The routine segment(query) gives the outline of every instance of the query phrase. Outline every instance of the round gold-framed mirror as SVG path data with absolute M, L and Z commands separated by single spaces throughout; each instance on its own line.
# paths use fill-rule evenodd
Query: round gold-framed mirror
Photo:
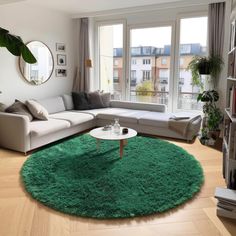
M 49 80 L 53 72 L 54 66 L 54 62 L 53 55 L 48 46 L 45 44 L 39 41 L 32 41 L 26 44 L 29 49 L 38 61 L 34 64 L 29 64 L 24 61 L 22 57 L 20 57 L 19 62 L 19 68 L 22 75 L 26 81 L 32 85 L 39 85 L 44 83 Z

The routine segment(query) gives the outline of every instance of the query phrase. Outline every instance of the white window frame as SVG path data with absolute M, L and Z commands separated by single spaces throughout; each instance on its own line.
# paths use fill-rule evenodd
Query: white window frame
M 131 77 L 130 73 L 131 69 L 131 62 L 130 33 L 132 29 L 146 28 L 159 27 L 171 26 L 172 30 L 171 34 L 170 71 L 168 107 L 168 111 L 183 111 L 183 109 L 177 109 L 177 104 L 178 88 L 180 63 L 179 61 L 180 31 L 180 20 L 185 18 L 204 17 L 208 16 L 207 11 L 198 11 L 196 12 L 177 14 L 174 20 L 164 22 L 158 21 L 142 24 L 127 24 L 127 19 L 118 19 L 110 20 L 96 21 L 94 25 L 95 27 L 94 31 L 95 33 L 94 39 L 95 57 L 95 62 L 97 66 L 94 69 L 95 80 L 94 83 L 95 88 L 100 88 L 100 81 L 99 74 L 100 76 L 99 49 L 99 39 L 98 30 L 100 26 L 112 25 L 117 24 L 123 24 L 123 68 L 122 77 L 125 81 L 122 88 L 122 100 L 130 100 L 130 85 L 129 87 Z M 191 110 L 194 112 L 198 113 L 201 112 L 197 110 L 195 111 Z

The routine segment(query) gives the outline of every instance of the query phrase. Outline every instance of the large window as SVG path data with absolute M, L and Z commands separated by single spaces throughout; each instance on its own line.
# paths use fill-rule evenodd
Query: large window
M 206 55 L 207 35 L 207 17 L 197 17 L 195 18 L 185 18 L 180 20 L 180 34 L 179 67 L 179 74 L 178 93 L 178 97 L 177 108 L 183 110 L 189 110 L 187 109 L 196 110 L 201 109 L 202 104 L 197 102 L 197 96 L 200 91 L 199 87 L 193 85 L 191 72 L 186 70 L 189 63 L 193 58 L 193 57 L 197 55 L 202 55 L 200 56 Z
M 207 16 L 202 17 L 184 18 L 177 20 L 180 24 L 172 24 L 153 26 L 137 27 L 137 26 L 127 29 L 127 37 L 123 37 L 124 24 L 120 23 L 108 25 L 98 25 L 98 61 L 100 88 L 102 90 L 111 92 L 114 99 L 122 99 L 140 102 L 149 102 L 166 104 L 169 110 L 198 110 L 202 108 L 202 103 L 197 103 L 196 99 L 200 89 L 192 83 L 192 74 L 187 70 L 187 66 L 194 56 L 199 55 L 206 55 L 207 51 Z M 179 42 L 179 46 L 175 45 L 171 45 L 171 42 Z M 174 53 L 180 57 L 173 57 Z M 173 35 L 173 30 L 178 33 Z M 176 38 L 178 34 L 181 38 Z M 125 42 L 125 47 L 122 43 Z

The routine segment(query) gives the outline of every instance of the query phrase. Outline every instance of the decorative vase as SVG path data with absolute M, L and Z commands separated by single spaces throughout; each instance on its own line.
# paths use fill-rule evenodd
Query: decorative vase
M 113 127 L 114 131 L 115 134 L 118 135 L 120 134 L 120 128 L 119 119 L 117 118 L 114 119 L 115 122 Z

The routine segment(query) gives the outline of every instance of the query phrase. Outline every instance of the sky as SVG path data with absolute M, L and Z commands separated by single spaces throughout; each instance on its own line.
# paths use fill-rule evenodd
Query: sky
M 171 45 L 171 26 L 163 27 L 158 27 L 139 29 L 131 29 L 131 47 L 144 46 L 149 46 L 162 47 L 165 45 Z M 180 43 L 183 44 L 199 43 L 203 46 L 206 46 L 207 40 L 207 17 L 199 17 L 197 18 L 189 18 L 181 19 L 181 24 Z M 114 28 L 113 35 L 113 48 L 122 47 L 122 41 L 123 43 L 122 34 L 122 25 L 117 25 L 113 26 L 113 30 Z

